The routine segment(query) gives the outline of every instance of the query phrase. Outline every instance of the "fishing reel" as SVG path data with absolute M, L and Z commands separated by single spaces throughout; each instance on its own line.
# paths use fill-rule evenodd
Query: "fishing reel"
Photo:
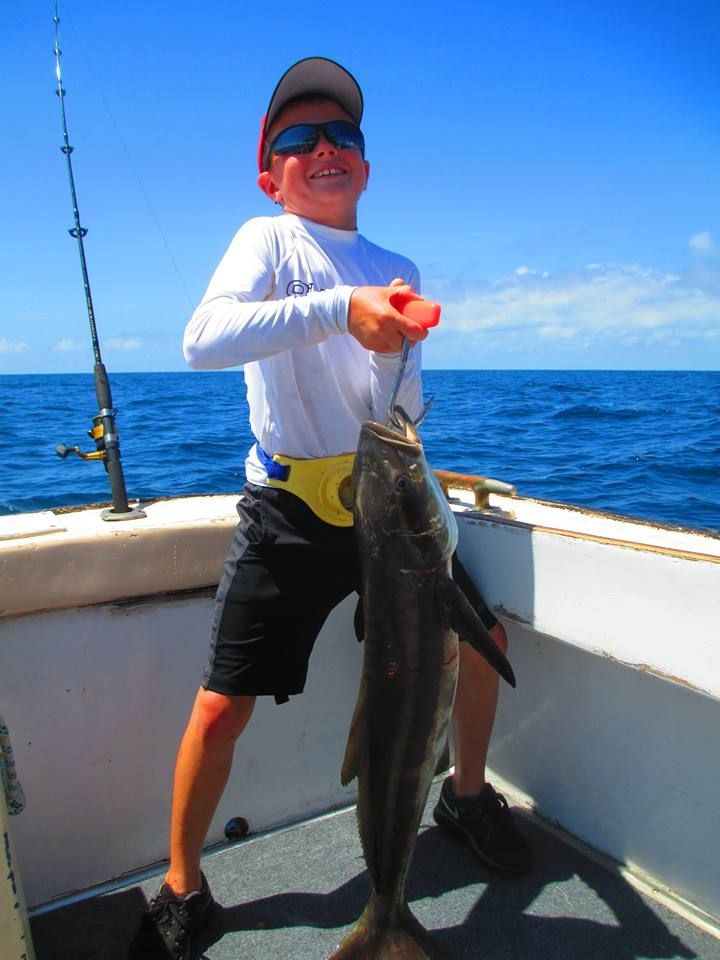
M 64 444 L 56 445 L 56 454 L 64 460 L 73 453 L 85 461 L 102 461 L 109 476 L 114 507 L 102 511 L 102 519 L 107 521 L 145 518 L 146 514 L 139 506 L 131 507 L 128 502 L 120 460 L 119 438 L 115 423 L 115 416 L 117 411 L 108 406 L 103 405 L 98 414 L 93 417 L 93 428 L 87 431 L 88 435 L 95 443 L 96 449 L 92 451 L 83 451 L 76 445 L 71 447 Z M 104 367 L 99 363 L 96 368 L 96 382 L 101 392 L 105 390 L 109 395 L 109 387 L 106 382 Z
M 105 432 L 103 422 L 103 416 L 108 414 L 102 411 L 93 418 L 93 428 L 87 431 L 88 436 L 95 441 L 96 447 L 96 451 L 82 452 L 78 446 L 69 447 L 64 444 L 56 445 L 56 452 L 59 457 L 64 460 L 72 454 L 76 454 L 80 459 L 87 461 L 94 460 L 101 460 L 105 463 L 106 453 L 106 445 Z M 114 419 L 116 411 L 114 410 L 110 412 Z

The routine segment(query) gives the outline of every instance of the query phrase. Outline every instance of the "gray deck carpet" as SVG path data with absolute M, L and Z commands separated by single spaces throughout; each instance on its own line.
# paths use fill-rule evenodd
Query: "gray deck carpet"
M 502 880 L 488 873 L 464 845 L 436 828 L 430 812 L 440 786 L 434 785 L 419 836 L 407 890 L 411 908 L 451 958 L 481 958 L 485 960 L 625 960 L 692 958 L 720 960 L 720 941 L 634 889 L 619 873 L 588 858 L 529 818 L 519 820 L 533 847 L 537 866 L 526 878 Z M 203 867 L 220 908 L 195 945 L 195 960 L 320 960 L 327 957 L 364 908 L 369 889 L 352 809 L 338 814 L 246 840 L 205 856 Z M 148 899 L 159 885 L 156 878 L 36 916 L 31 922 L 37 960 L 119 960 L 126 957 L 127 945 Z

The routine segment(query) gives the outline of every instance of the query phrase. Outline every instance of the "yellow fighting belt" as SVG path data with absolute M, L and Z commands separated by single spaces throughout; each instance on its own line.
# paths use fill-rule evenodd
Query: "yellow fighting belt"
M 347 453 L 332 457 L 309 459 L 296 459 L 277 454 L 272 457 L 273 462 L 286 468 L 284 479 L 268 476 L 267 482 L 270 486 L 286 490 L 301 498 L 320 519 L 334 526 L 348 527 L 353 525 L 351 476 L 355 457 L 355 453 Z

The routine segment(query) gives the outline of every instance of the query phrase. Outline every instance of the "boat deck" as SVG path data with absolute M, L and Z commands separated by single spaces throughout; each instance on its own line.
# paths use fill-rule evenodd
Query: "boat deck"
M 518 821 L 533 845 L 537 866 L 526 878 L 501 880 L 485 871 L 468 848 L 436 827 L 430 813 L 440 787 L 433 786 L 420 832 L 407 889 L 410 907 L 450 957 L 490 960 L 637 960 L 643 958 L 720 960 L 720 938 L 689 921 L 631 884 L 619 870 L 590 856 L 521 810 Z M 254 837 L 209 853 L 202 864 L 219 907 L 209 927 L 197 939 L 194 960 L 323 960 L 361 914 L 370 888 L 360 848 L 353 809 L 347 810 Z M 148 899 L 158 887 L 158 875 L 34 916 L 32 924 L 37 960 L 125 960 L 128 942 Z

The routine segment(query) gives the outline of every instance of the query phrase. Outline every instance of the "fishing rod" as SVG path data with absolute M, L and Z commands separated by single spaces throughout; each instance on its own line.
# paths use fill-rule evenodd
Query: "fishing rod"
M 61 109 L 64 143 L 60 149 L 66 157 L 75 226 L 69 229 L 70 236 L 77 240 L 94 356 L 94 375 L 95 389 L 99 412 L 93 418 L 93 427 L 87 433 L 95 442 L 96 450 L 89 453 L 81 452 L 78 446 L 71 447 L 61 444 L 56 449 L 57 455 L 64 459 L 73 452 L 84 460 L 102 460 L 109 478 L 113 507 L 102 512 L 103 520 L 123 520 L 144 517 L 145 513 L 137 507 L 129 507 L 121 459 L 119 436 L 115 422 L 116 411 L 113 407 L 109 380 L 101 354 L 83 240 L 88 231 L 81 225 L 71 155 L 74 149 L 70 144 L 67 123 L 60 61 L 59 24 L 58 4 L 56 0 L 54 20 L 55 37 L 54 52 L 56 65 L 57 93 Z

